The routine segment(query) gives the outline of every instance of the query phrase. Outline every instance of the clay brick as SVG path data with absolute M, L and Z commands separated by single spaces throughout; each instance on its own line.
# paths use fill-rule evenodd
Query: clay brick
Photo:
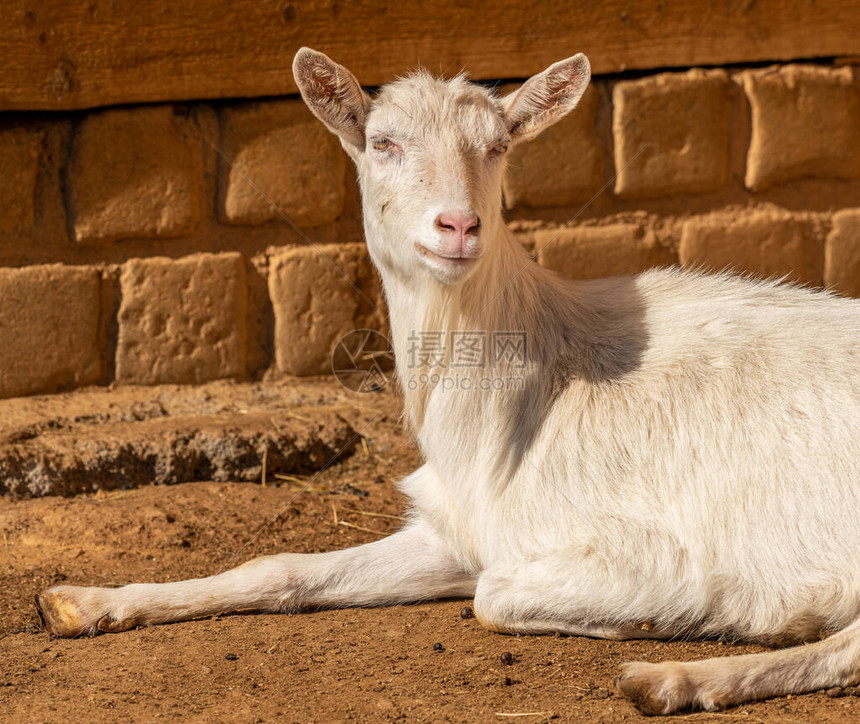
M 345 195 L 346 157 L 337 139 L 316 120 L 300 100 L 255 103 L 226 109 L 221 116 L 221 143 L 224 156 L 219 158 L 219 216 L 222 222 L 255 225 L 282 219 L 284 214 L 300 227 L 312 227 L 332 221 L 342 212 Z
M 802 222 L 784 213 L 758 212 L 738 217 L 720 214 L 692 219 L 683 224 L 679 252 L 682 265 L 720 270 L 726 268 L 750 273 L 763 278 L 787 275 L 793 280 L 820 285 L 823 279 L 823 250 L 820 243 L 807 229 Z
M 331 373 L 331 354 L 337 341 L 349 331 L 366 328 L 385 331 L 385 319 L 380 300 L 379 281 L 364 244 L 337 244 L 312 247 L 290 248 L 271 260 L 269 278 L 269 289 L 275 315 L 275 356 L 277 369 L 282 372 L 299 375 Z
M 742 77 L 751 107 L 752 126 L 745 182 L 748 188 L 759 191 L 776 184 L 803 177 L 827 177 L 850 179 L 860 175 L 860 97 L 850 66 L 837 69 L 791 65 L 776 69 L 772 68 L 745 72 Z
M 90 114 L 81 123 L 74 141 L 69 173 L 71 198 L 70 208 L 75 240 L 82 243 L 96 243 L 119 239 L 171 237 L 185 234 L 195 226 L 199 218 L 200 154 L 190 120 L 174 113 L 170 105 L 144 108 L 112 110 Z
M 510 152 L 503 181 L 505 204 L 508 209 L 515 206 L 540 207 L 563 206 L 587 201 L 602 186 L 602 151 L 595 132 L 595 120 L 598 104 L 598 91 L 591 85 L 574 111 L 535 139 L 515 148 Z
M 198 254 L 177 260 L 163 258 L 133 259 L 125 264 L 120 278 L 121 300 L 118 318 L 118 339 L 116 357 L 116 377 L 118 381 L 137 384 L 196 383 L 220 378 L 240 376 L 245 373 L 246 335 L 246 297 L 244 260 L 240 253 Z
M 839 212 L 834 215 L 832 231 L 827 237 L 825 245 L 825 259 L 824 280 L 826 285 L 834 287 L 838 291 L 856 297 L 860 297 L 860 209 L 852 209 Z
M 712 192 L 720 189 L 728 179 L 728 165 L 729 81 L 725 71 L 693 69 L 685 73 L 666 73 L 638 80 L 617 82 L 613 92 L 613 124 L 615 164 L 618 174 L 615 184 L 615 194 L 631 198 L 644 198 L 675 194 Z
M 39 159 L 44 137 L 44 132 L 21 128 L 0 131 L 0 231 L 9 231 L 32 226 L 34 218 L 34 198 L 39 166 Z
M 540 264 L 571 279 L 594 279 L 604 277 L 635 274 L 655 266 L 671 265 L 677 261 L 670 251 L 659 245 L 653 237 L 641 225 L 632 223 L 620 223 L 597 227 L 576 227 L 559 230 L 541 230 L 533 234 Z
M 66 387 L 92 384 L 98 380 L 101 369 L 98 347 L 100 280 L 98 272 L 91 268 L 51 265 L 0 270 L 0 298 L 3 302 L 0 308 L 0 398 L 44 392 L 53 392 Z

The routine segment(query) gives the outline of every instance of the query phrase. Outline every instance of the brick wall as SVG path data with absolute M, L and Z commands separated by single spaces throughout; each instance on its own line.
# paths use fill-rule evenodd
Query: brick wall
M 329 353 L 338 336 L 355 327 L 384 327 L 379 286 L 362 243 L 358 196 L 353 172 L 337 142 L 294 98 L 283 100 L 156 105 L 53 114 L 4 114 L 0 129 L 0 397 L 56 391 L 82 385 L 184 383 L 275 374 L 317 374 L 329 371 Z M 734 269 L 762 276 L 782 275 L 860 297 L 860 72 L 849 64 L 790 64 L 758 68 L 708 69 L 597 78 L 578 111 L 538 139 L 512 152 L 503 187 L 509 224 L 545 265 L 575 279 L 633 273 L 658 264 Z

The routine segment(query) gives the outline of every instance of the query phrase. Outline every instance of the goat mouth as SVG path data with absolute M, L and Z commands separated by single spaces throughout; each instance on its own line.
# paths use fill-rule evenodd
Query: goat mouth
M 416 241 L 414 245 L 420 255 L 430 260 L 447 267 L 460 268 L 464 268 L 469 266 L 477 261 L 478 255 L 445 256 L 435 253 Z

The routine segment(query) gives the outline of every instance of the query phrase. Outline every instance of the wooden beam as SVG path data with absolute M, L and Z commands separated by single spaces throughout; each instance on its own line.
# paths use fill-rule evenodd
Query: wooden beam
M 570 3 L 560 0 L 508 0 L 496 4 L 466 0 L 390 3 L 365 0 L 112 0 L 6 0 L 0 32 L 0 110 L 65 110 L 117 104 L 278 95 L 296 92 L 290 69 L 293 53 L 302 45 L 314 46 L 351 68 L 365 85 L 379 84 L 420 63 L 449 75 L 467 67 L 474 78 L 522 78 L 580 50 L 590 57 L 595 74 L 627 70 L 783 60 L 856 54 L 860 29 L 860 11 L 855 0 L 727 0 L 713 3 L 689 0 L 611 0 Z

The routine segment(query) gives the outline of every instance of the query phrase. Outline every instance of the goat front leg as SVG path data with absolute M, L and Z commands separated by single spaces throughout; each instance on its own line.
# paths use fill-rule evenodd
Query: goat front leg
M 616 640 L 669 638 L 679 633 L 678 604 L 682 599 L 672 581 L 644 577 L 639 570 L 618 556 L 594 553 L 592 546 L 583 546 L 581 550 L 564 551 L 533 561 L 515 564 L 497 564 L 481 573 L 476 588 L 474 604 L 476 617 L 487 629 L 507 633 L 540 634 L 560 633 Z
M 474 593 L 475 579 L 459 566 L 437 534 L 421 521 L 414 521 L 397 533 L 379 541 L 348 549 L 320 554 L 283 554 L 260 557 L 234 569 L 206 578 L 159 584 L 133 584 L 115 588 L 56 586 L 37 596 L 36 604 L 45 629 L 56 636 L 67 637 L 125 631 L 138 626 L 180 621 L 239 610 L 289 612 L 328 607 L 379 606 L 444 597 L 468 597 Z

